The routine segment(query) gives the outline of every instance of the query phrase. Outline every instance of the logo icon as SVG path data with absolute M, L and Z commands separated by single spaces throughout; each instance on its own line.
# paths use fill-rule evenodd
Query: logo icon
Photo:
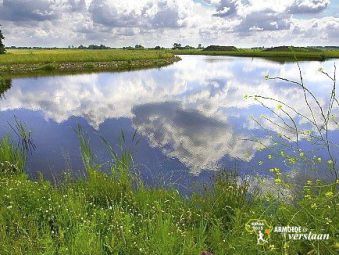
M 250 233 L 255 234 L 257 238 L 257 245 L 264 245 L 269 242 L 271 232 L 273 228 L 272 226 L 268 224 L 266 220 L 254 219 L 252 219 L 248 221 L 245 226 L 246 231 Z

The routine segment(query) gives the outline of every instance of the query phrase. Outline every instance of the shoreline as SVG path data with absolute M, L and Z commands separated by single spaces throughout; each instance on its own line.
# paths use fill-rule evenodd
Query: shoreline
M 331 59 L 335 59 L 339 58 L 339 51 L 335 50 L 320 51 L 302 52 L 304 51 L 299 52 L 285 51 L 263 51 L 249 50 L 227 51 L 207 51 L 199 50 L 193 49 L 195 50 L 175 50 L 169 51 L 176 55 L 191 55 L 214 56 L 223 56 L 240 57 L 244 57 L 261 58 L 273 61 L 282 63 L 286 62 L 309 61 L 325 61 Z
M 0 75 L 4 78 L 16 78 L 37 76 L 56 75 L 81 74 L 99 72 L 116 72 L 138 70 L 154 68 L 158 68 L 170 65 L 181 60 L 180 56 L 174 56 L 170 58 L 149 59 L 131 60 L 123 60 L 99 62 L 68 62 L 39 64 L 35 63 L 3 65 L 0 64 Z

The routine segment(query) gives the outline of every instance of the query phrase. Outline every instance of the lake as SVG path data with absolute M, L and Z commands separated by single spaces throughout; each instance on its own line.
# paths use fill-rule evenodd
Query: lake
M 293 129 L 284 126 L 282 121 L 274 112 L 282 115 L 282 110 L 287 108 L 271 100 L 263 99 L 264 105 L 248 96 L 257 95 L 278 99 L 305 116 L 310 116 L 302 89 L 298 85 L 279 80 L 266 80 L 264 75 L 277 76 L 298 80 L 299 72 L 296 63 L 287 63 L 283 64 L 258 58 L 247 58 L 208 56 L 182 56 L 182 60 L 168 67 L 128 72 L 83 74 L 62 76 L 12 79 L 10 88 L 4 92 L 0 99 L 0 137 L 9 133 L 15 139 L 15 135 L 8 125 L 14 123 L 14 116 L 25 124 L 30 131 L 36 148 L 29 157 L 26 170 L 34 178 L 40 171 L 47 179 L 57 179 L 66 170 L 82 176 L 83 170 L 78 140 L 75 128 L 80 124 L 88 136 L 98 161 L 105 165 L 109 158 L 100 136 L 117 145 L 124 132 L 125 144 L 133 153 L 135 168 L 146 182 L 152 185 L 178 185 L 183 188 L 200 181 L 208 181 L 215 171 L 236 170 L 244 174 L 269 174 L 268 168 L 279 167 L 288 170 L 306 171 L 313 167 L 299 163 L 291 166 L 281 156 L 283 146 L 286 153 L 296 154 L 303 150 L 312 156 L 324 158 L 323 162 L 318 162 L 318 175 L 327 176 L 326 172 L 320 170 L 326 168 L 327 152 L 320 146 L 302 136 L 298 137 L 298 144 Z M 332 74 L 334 59 L 324 62 L 304 62 L 300 63 L 305 83 L 325 107 L 331 93 L 332 81 L 318 71 L 320 67 Z M 339 127 L 331 123 L 329 127 L 329 138 L 331 142 L 339 144 Z M 298 124 L 306 130 L 311 128 L 305 120 L 289 109 L 288 111 Z M 333 146 L 333 155 L 338 158 L 338 147 Z M 285 115 L 284 119 L 289 126 L 293 124 Z M 315 118 L 320 118 L 319 111 L 314 110 Z M 309 98 L 311 106 L 316 108 L 316 103 Z M 338 106 L 333 113 L 339 115 Z M 273 112 L 265 107 L 272 107 Z

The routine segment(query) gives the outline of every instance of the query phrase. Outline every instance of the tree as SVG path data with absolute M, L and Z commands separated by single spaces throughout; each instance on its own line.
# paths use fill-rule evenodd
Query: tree
M 139 45 L 135 45 L 135 49 L 144 49 L 144 47 L 142 45 L 138 44 Z
M 6 52 L 5 47 L 5 45 L 4 45 L 2 40 L 6 39 L 5 38 L 3 35 L 1 29 L 0 31 L 0 54 L 4 54 Z
M 181 49 L 182 48 L 180 43 L 174 43 L 173 46 L 172 50 L 173 49 Z

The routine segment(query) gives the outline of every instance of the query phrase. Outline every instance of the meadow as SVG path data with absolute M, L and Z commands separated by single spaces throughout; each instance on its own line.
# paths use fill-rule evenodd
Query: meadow
M 274 50 L 248 49 L 241 49 L 225 51 L 219 51 L 196 49 L 186 49 L 182 50 L 176 50 L 170 51 L 175 54 L 180 55 L 201 55 L 224 56 L 228 56 L 251 57 L 259 57 L 279 62 L 290 62 L 308 60 L 323 61 L 327 59 L 339 57 L 339 50 L 323 50 L 313 49 L 303 50 L 305 49 L 297 50 L 299 49 L 293 50 L 286 49 L 280 50 Z
M 25 74 L 63 73 L 91 72 L 96 71 L 116 71 L 155 67 L 159 67 L 170 64 L 181 59 L 168 52 L 152 50 L 134 50 L 112 49 L 103 50 L 59 49 L 18 49 L 14 50 L 8 50 L 6 54 L 0 55 L 0 74 L 7 76 Z

